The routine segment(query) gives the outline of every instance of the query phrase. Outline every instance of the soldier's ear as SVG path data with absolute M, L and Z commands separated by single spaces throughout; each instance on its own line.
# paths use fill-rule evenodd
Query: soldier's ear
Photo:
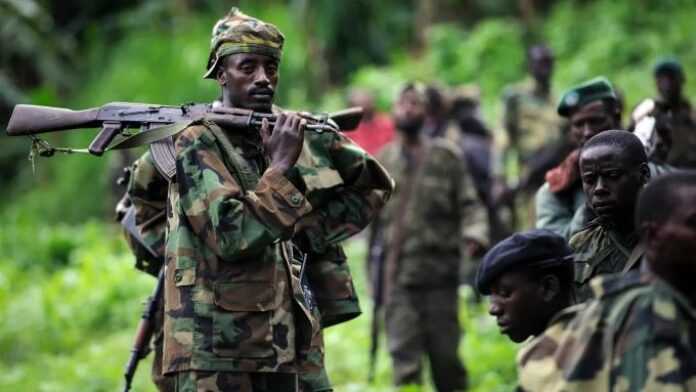
M 220 86 L 225 86 L 227 82 L 227 75 L 222 67 L 218 67 L 216 78 Z
M 546 274 L 541 278 L 540 282 L 541 296 L 544 302 L 549 303 L 555 300 L 560 294 L 561 285 L 559 279 L 556 275 L 550 274 Z
M 642 183 L 643 185 L 647 184 L 650 179 L 651 176 L 649 167 L 647 163 L 642 163 L 640 167 L 640 172 Z

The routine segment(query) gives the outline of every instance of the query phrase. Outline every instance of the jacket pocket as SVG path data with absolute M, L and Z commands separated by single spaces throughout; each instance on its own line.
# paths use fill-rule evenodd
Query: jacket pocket
M 275 300 L 275 291 L 271 282 L 227 282 L 223 283 L 216 283 L 214 287 L 214 300 L 216 308 L 213 314 L 213 351 L 217 356 L 240 358 L 264 358 L 274 355 L 272 339 L 271 317 L 273 310 L 279 307 Z

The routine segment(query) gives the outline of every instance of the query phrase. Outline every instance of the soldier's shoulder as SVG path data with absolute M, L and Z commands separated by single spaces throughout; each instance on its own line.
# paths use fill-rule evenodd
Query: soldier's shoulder
M 530 81 L 525 79 L 508 85 L 503 88 L 503 94 L 502 96 L 504 101 L 521 98 L 529 94 L 529 93 L 532 88 Z
M 597 219 L 591 221 L 586 225 L 570 237 L 569 243 L 572 248 L 577 250 L 578 247 L 585 245 L 597 237 L 602 235 L 602 228 Z
M 209 144 L 214 142 L 215 138 L 210 129 L 209 125 L 204 122 L 202 123 L 197 123 L 190 125 L 182 130 L 176 137 L 176 141 L 175 143 L 177 150 L 199 143 Z

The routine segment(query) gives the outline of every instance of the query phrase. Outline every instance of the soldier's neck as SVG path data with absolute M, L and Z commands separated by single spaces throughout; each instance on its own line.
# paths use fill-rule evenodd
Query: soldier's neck
M 550 94 L 550 81 L 545 81 L 535 80 L 534 93 L 537 97 L 544 98 L 544 99 L 549 98 Z
M 412 149 L 417 148 L 422 144 L 422 137 L 420 133 L 415 133 L 417 134 L 405 134 L 403 138 L 403 142 L 404 146 L 408 149 Z

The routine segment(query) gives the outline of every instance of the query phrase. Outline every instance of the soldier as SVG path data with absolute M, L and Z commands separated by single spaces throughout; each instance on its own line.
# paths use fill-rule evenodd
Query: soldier
M 260 132 L 255 128 L 228 130 L 206 121 L 191 125 L 178 134 L 175 142 L 176 178 L 169 185 L 165 264 L 164 374 L 175 379 L 176 391 L 211 390 L 270 391 L 296 391 L 297 374 L 323 354 L 312 350 L 319 335 L 319 320 L 314 317 L 314 300 L 303 278 L 303 258 L 288 241 L 295 236 L 304 234 L 304 244 L 315 251 L 326 251 L 330 245 L 344 239 L 366 224 L 389 197 L 393 183 L 380 165 L 338 132 L 304 132 L 305 120 L 295 113 L 277 113 L 274 126 L 264 120 Z M 206 77 L 216 79 L 222 89 L 222 107 L 236 107 L 270 113 L 278 77 L 278 67 L 284 39 L 276 27 L 248 16 L 234 9 L 215 25 Z
M 537 336 L 550 326 L 554 326 L 567 317 L 559 317 L 559 312 L 572 305 L 573 291 L 573 253 L 564 238 L 550 231 L 541 229 L 534 229 L 529 231 L 512 235 L 499 243 L 487 253 L 477 271 L 476 288 L 481 294 L 490 296 L 489 313 L 496 318 L 501 332 L 518 344 L 531 336 Z
M 656 84 L 660 97 L 655 100 L 657 113 L 666 117 L 671 126 L 671 132 L 672 148 L 669 152 L 666 163 L 678 167 L 696 168 L 696 121 L 692 112 L 691 104 L 683 94 L 683 87 L 685 80 L 684 69 L 676 59 L 665 59 L 655 64 L 654 73 Z
M 581 149 L 580 158 L 580 177 L 588 205 L 596 217 L 584 228 L 571 237 L 570 244 L 575 251 L 577 264 L 575 274 L 577 302 L 583 302 L 591 296 L 589 280 L 601 274 L 624 272 L 637 268 L 643 253 L 642 247 L 638 246 L 638 237 L 632 217 L 638 194 L 650 177 L 647 159 L 643 146 L 635 135 L 627 131 L 611 130 L 600 133 L 588 140 Z
M 664 175 L 649 184 L 639 197 L 636 214 L 636 222 L 645 251 L 645 262 L 641 271 L 633 271 L 621 276 L 614 275 L 602 276 L 592 282 L 594 299 L 568 323 L 566 329 L 543 334 L 547 344 L 539 350 L 524 353 L 518 373 L 521 390 L 528 391 L 675 391 L 696 391 L 696 293 L 693 283 L 696 266 L 693 256 L 696 252 L 696 185 L 696 174 L 692 172 L 677 172 Z
M 559 115 L 569 120 L 571 138 L 578 148 L 569 154 L 559 166 L 547 172 L 545 184 L 536 192 L 536 227 L 550 230 L 569 239 L 571 235 L 581 229 L 591 218 L 584 206 L 586 201 L 580 180 L 578 165 L 580 147 L 593 136 L 603 131 L 611 129 L 620 129 L 621 116 L 615 92 L 607 79 L 599 76 L 572 88 L 565 92 L 558 106 L 557 111 Z
M 349 106 L 355 106 L 362 107 L 364 111 L 363 118 L 358 127 L 350 133 L 349 137 L 371 155 L 377 154 L 381 149 L 385 145 L 393 139 L 395 133 L 393 121 L 387 114 L 378 112 L 376 108 L 373 95 L 368 90 L 355 89 L 350 92 L 348 99 Z
M 536 45 L 529 48 L 527 55 L 528 65 L 532 80 L 506 89 L 504 96 L 504 114 L 503 123 L 507 137 L 497 139 L 497 147 L 502 155 L 502 159 L 498 159 L 496 170 L 498 176 L 495 193 L 498 203 L 510 203 L 522 191 L 522 212 L 530 208 L 530 198 L 543 181 L 544 173 L 558 163 L 563 158 L 565 141 L 563 135 L 564 121 L 556 115 L 555 100 L 551 87 L 554 59 L 552 50 L 544 45 Z M 514 178 L 515 183 L 508 186 L 504 185 L 506 175 Z M 518 226 L 516 216 L 512 217 L 513 226 Z
M 385 310 L 388 345 L 394 368 L 394 381 L 396 385 L 419 384 L 424 354 L 428 357 L 435 386 L 438 391 L 463 390 L 467 384 L 467 375 L 457 353 L 460 336 L 457 307 L 458 272 L 463 256 L 462 245 L 466 242 L 469 253 L 474 253 L 488 243 L 485 210 L 477 200 L 476 191 L 465 163 L 460 157 L 456 146 L 441 138 L 429 138 L 421 134 L 424 123 L 426 100 L 424 86 L 411 82 L 402 89 L 394 106 L 394 117 L 400 137 L 381 151 L 380 160 L 397 181 L 396 199 L 383 208 L 379 218 L 383 232 L 386 305 Z

